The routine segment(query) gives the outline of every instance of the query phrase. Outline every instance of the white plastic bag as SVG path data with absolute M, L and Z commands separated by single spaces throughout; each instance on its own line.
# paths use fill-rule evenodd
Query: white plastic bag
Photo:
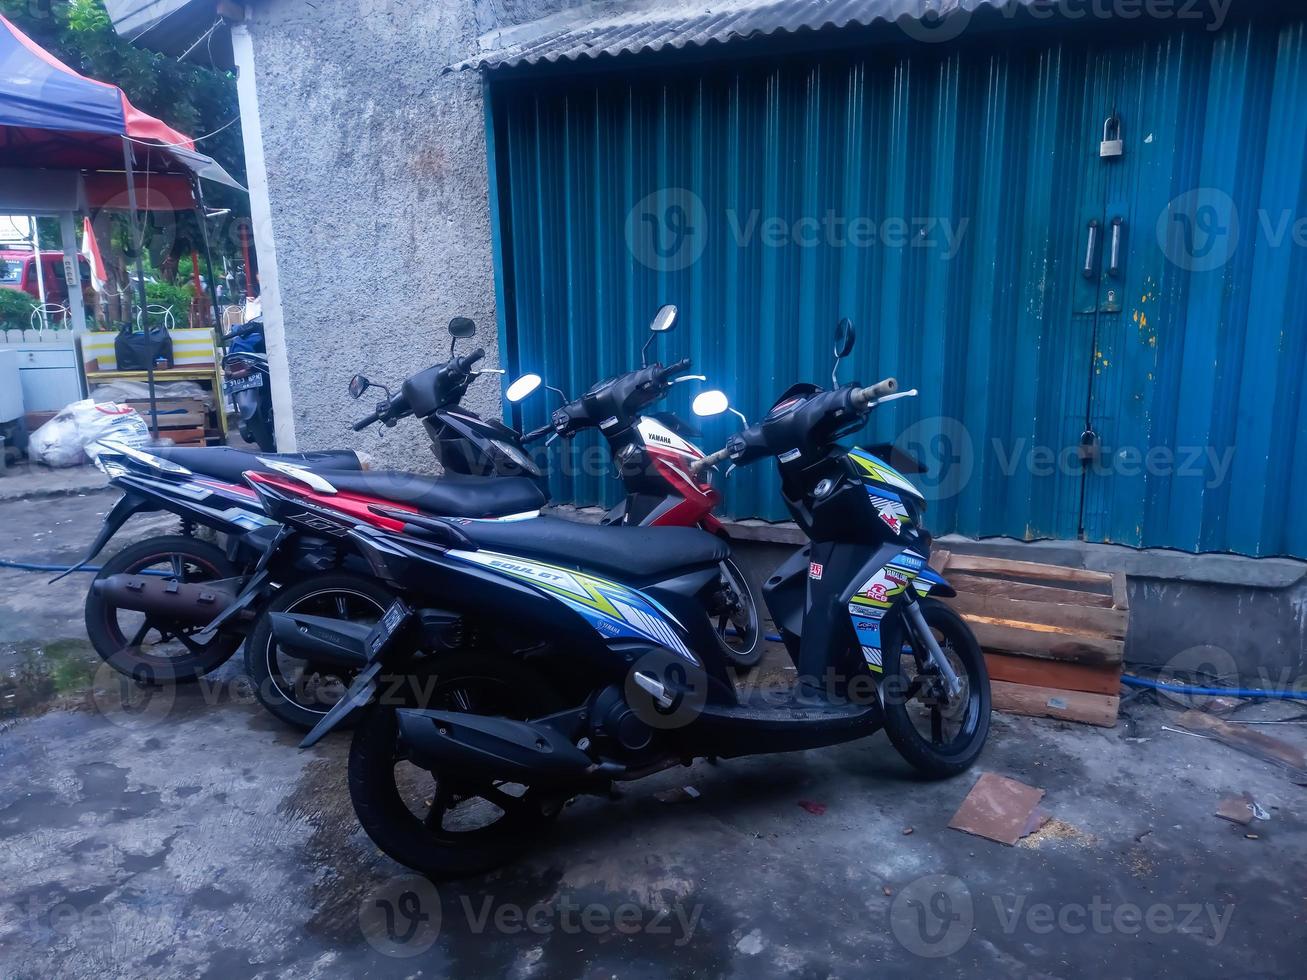
M 110 439 L 137 448 L 146 447 L 150 441 L 148 426 L 138 413 L 130 407 L 110 402 L 97 404 L 90 398 L 69 404 L 29 437 L 28 455 L 32 460 L 54 467 L 73 466 L 83 461 L 83 454 L 94 459 L 99 450 L 95 444 L 101 439 Z

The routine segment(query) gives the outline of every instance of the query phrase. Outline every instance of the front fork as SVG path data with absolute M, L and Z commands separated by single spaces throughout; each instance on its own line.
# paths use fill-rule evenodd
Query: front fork
M 904 605 L 906 622 L 915 637 L 926 650 L 928 660 L 938 671 L 943 682 L 947 697 L 951 702 L 961 694 L 961 682 L 951 663 L 944 654 L 927 623 L 916 595 L 910 588 Z

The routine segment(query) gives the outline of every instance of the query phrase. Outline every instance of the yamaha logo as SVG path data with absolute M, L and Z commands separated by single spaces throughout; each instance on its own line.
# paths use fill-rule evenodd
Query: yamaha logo
M 673 440 L 667 436 L 657 432 L 649 432 L 646 437 L 650 440 L 668 445 L 674 445 Z

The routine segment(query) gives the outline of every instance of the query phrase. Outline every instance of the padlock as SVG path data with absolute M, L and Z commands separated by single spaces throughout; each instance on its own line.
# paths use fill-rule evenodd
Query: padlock
M 1100 146 L 1100 158 L 1108 159 L 1122 157 L 1124 153 L 1124 142 L 1121 132 L 1121 119 L 1114 113 L 1105 120 L 1103 128 L 1103 136 Z
M 1101 444 L 1098 434 L 1091 428 L 1084 431 L 1081 436 L 1077 448 L 1079 458 L 1083 464 L 1094 463 L 1098 461 L 1101 449 Z

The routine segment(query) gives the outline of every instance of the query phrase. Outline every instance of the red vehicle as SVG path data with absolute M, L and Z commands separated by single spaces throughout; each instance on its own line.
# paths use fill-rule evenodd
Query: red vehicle
M 21 291 L 31 296 L 34 302 L 40 302 L 40 283 L 37 272 L 36 257 L 30 250 L 2 249 L 0 253 L 0 288 Z M 64 275 L 64 253 L 57 251 L 41 252 L 41 271 L 47 304 L 67 305 L 68 291 Z M 79 256 L 79 267 L 83 285 L 90 284 L 90 272 L 89 263 Z

